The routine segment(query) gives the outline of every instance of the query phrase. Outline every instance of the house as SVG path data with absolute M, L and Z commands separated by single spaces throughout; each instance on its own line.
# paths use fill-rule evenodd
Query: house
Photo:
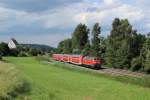
M 17 48 L 18 43 L 13 37 L 8 44 L 8 46 L 10 49 L 14 49 Z

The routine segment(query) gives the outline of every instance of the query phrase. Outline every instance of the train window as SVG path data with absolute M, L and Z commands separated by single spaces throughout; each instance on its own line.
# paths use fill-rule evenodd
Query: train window
M 94 60 L 101 60 L 98 58 L 94 58 Z
M 95 57 L 94 60 L 97 60 Z
M 89 60 L 93 60 L 94 58 L 89 56 L 85 56 L 84 59 Z

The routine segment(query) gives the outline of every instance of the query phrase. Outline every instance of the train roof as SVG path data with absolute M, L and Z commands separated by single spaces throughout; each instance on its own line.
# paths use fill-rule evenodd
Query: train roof
M 71 54 L 55 54 L 53 55 L 57 55 L 68 56 L 79 57 L 83 55 Z

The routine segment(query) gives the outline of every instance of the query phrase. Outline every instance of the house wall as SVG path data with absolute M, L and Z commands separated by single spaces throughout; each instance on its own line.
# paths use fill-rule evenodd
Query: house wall
M 8 47 L 11 49 L 15 49 L 16 47 L 16 45 L 12 40 L 8 43 Z

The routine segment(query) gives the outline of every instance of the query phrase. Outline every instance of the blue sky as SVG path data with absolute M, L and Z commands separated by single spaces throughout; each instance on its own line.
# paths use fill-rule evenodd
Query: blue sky
M 50 45 L 56 47 L 59 41 L 71 37 L 71 33 L 72 33 L 76 25 L 80 23 L 86 23 L 90 29 L 95 22 L 99 22 L 102 27 L 102 36 L 107 36 L 109 33 L 111 29 L 111 24 L 113 20 L 115 17 L 124 18 L 128 18 L 131 23 L 132 24 L 134 29 L 137 29 L 139 33 L 145 34 L 149 32 L 150 32 L 150 1 L 148 0 L 0 0 L 0 41 L 3 41 L 8 42 L 11 37 L 15 38 L 21 43 L 30 43 L 45 44 Z

